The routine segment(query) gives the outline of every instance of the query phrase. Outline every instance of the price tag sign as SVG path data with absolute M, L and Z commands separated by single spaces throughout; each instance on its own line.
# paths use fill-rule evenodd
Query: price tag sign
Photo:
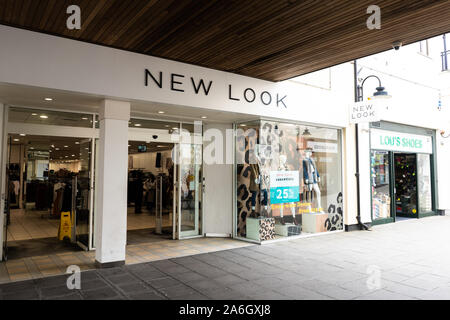
M 298 202 L 299 200 L 299 171 L 270 171 L 270 204 L 276 204 Z

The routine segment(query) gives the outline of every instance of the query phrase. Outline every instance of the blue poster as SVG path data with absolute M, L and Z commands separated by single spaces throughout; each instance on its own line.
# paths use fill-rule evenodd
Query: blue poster
M 271 171 L 270 174 L 270 204 L 276 204 L 298 202 L 299 200 L 299 171 Z

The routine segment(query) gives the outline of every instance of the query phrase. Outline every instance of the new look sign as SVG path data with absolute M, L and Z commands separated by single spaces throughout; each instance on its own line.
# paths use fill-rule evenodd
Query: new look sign
M 379 113 L 379 106 L 373 102 L 359 102 L 355 104 L 350 106 L 350 120 L 349 118 L 350 123 L 376 122 L 380 120 Z
M 377 129 L 371 129 L 371 149 L 404 152 L 419 153 L 432 154 L 433 152 L 432 137 L 405 133 L 402 133 Z
M 243 102 L 249 104 L 260 104 L 264 106 L 271 106 L 283 108 L 287 108 L 287 95 L 271 90 L 264 90 L 249 86 L 245 88 L 237 89 L 233 83 L 218 83 L 213 80 L 202 77 L 178 73 L 165 73 L 161 71 L 155 72 L 145 68 L 145 87 L 153 87 L 163 90 L 167 90 L 173 94 L 177 94 L 190 93 L 202 97 L 215 96 L 219 92 L 228 94 L 220 97 L 219 101 L 227 100 L 237 102 Z

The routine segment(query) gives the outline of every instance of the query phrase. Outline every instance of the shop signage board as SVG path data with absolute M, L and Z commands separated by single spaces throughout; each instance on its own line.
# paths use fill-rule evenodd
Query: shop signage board
M 275 204 L 297 202 L 299 201 L 299 171 L 270 171 L 270 203 Z
M 350 106 L 349 115 L 350 113 L 350 123 L 354 123 L 375 122 L 380 121 L 379 113 L 380 107 L 377 102 L 369 101 L 364 101 L 362 102 L 358 102 Z
M 391 131 L 376 129 L 371 129 L 371 149 L 416 153 L 433 154 L 432 136 L 427 136 Z
M 336 143 L 320 142 L 312 141 L 308 141 L 307 144 L 308 148 L 310 148 L 314 151 L 312 152 L 334 153 L 338 153 L 338 146 Z

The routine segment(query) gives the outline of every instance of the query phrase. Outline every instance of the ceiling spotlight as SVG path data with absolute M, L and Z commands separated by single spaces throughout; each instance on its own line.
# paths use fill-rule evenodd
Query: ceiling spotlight
M 48 97 L 43 100 L 48 101 L 53 101 L 53 99 L 52 98 L 48 98 Z
M 88 120 L 88 118 L 86 117 L 82 117 L 82 120 Z
M 143 125 L 136 123 L 138 124 L 133 125 L 136 127 L 141 127 Z
M 207 116 L 203 116 L 200 118 L 204 119 L 207 119 Z
M 37 116 L 39 114 L 35 113 L 30 114 L 33 116 Z
M 66 146 L 65 144 L 64 148 L 68 148 L 67 144 Z
M 21 140 L 19 139 L 12 139 L 16 142 L 19 142 Z
M 164 114 L 166 112 L 162 111 L 158 111 L 159 114 Z
M 180 128 L 176 127 L 171 128 L 174 130 L 178 130 Z
M 59 148 L 55 148 L 56 151 L 59 151 L 61 149 Z
M 48 116 L 46 115 L 40 115 L 40 118 L 44 119 L 48 119 Z
M 26 136 L 26 134 L 18 134 L 23 137 L 24 136 Z
M 77 142 L 74 143 L 77 145 L 79 145 L 81 143 L 77 141 Z

